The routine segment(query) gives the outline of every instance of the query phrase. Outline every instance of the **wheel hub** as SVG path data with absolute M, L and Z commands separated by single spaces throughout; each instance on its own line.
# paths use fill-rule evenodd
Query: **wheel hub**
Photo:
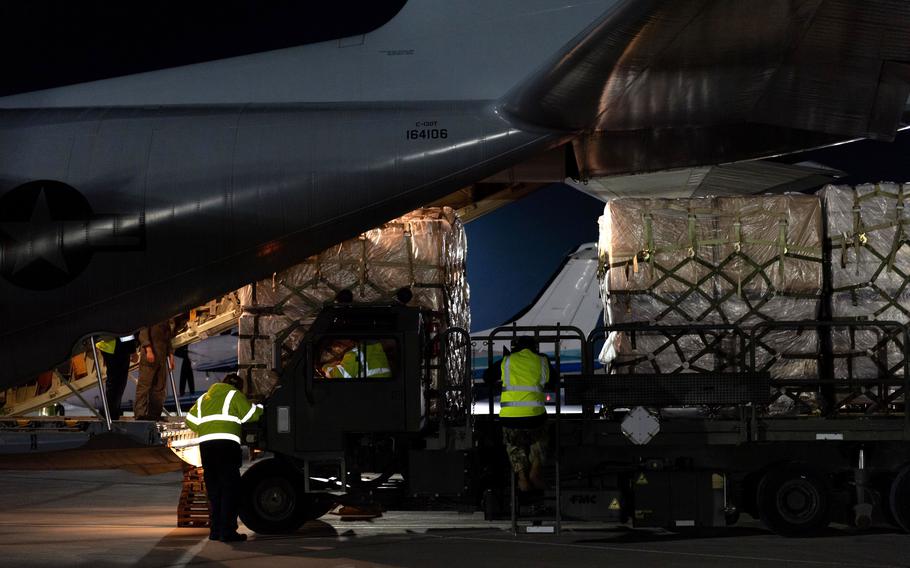
M 787 482 L 779 489 L 777 502 L 780 514 L 789 522 L 798 524 L 814 517 L 819 506 L 820 498 L 814 486 L 804 479 L 795 479 Z
M 293 493 L 287 486 L 287 481 L 282 479 L 273 478 L 262 481 L 257 488 L 257 499 L 255 499 L 256 508 L 263 517 L 275 520 L 282 519 L 294 511 L 295 499 Z

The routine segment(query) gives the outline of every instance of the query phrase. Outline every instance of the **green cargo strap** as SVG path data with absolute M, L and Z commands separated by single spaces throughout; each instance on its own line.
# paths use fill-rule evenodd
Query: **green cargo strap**
M 741 220 L 738 215 L 733 225 L 734 235 L 734 246 L 733 244 L 734 251 L 738 253 L 741 252 L 742 246 L 742 225 Z
M 733 224 L 734 240 L 733 247 L 735 255 L 741 253 L 742 249 L 742 227 L 741 218 L 737 215 Z M 737 272 L 737 289 L 736 294 L 738 298 L 743 298 L 742 289 L 742 274 Z
M 846 232 L 844 232 L 842 236 L 841 249 L 841 256 L 840 263 L 842 269 L 846 269 L 847 265 L 848 245 L 851 242 Z
M 779 267 L 779 281 L 781 287 L 783 287 L 785 282 L 784 273 L 784 262 L 787 252 L 787 237 L 788 223 L 786 217 L 781 217 L 779 220 L 779 228 L 778 241 L 779 257 L 778 261 Z
M 416 283 L 416 277 L 414 267 L 414 258 L 413 243 L 411 226 L 410 223 L 406 226 L 404 233 L 408 258 L 409 280 L 409 284 L 412 288 Z
M 895 207 L 895 232 L 891 250 L 888 255 L 887 268 L 889 272 L 893 271 L 895 259 L 902 242 L 903 236 L 903 186 L 899 184 L 898 189 L 897 199 Z
M 861 199 L 854 188 L 853 221 L 853 230 L 854 246 L 856 250 L 856 274 L 860 274 L 860 266 L 861 248 L 864 243 L 865 239 L 864 231 L 861 214 L 860 203 Z
M 358 279 L 359 293 L 362 297 L 365 293 L 365 286 L 367 278 L 366 276 L 367 266 L 367 239 L 361 235 L 358 239 L 361 246 L 361 252 L 359 264 Z
M 688 216 L 688 233 L 689 245 L 688 254 L 690 258 L 697 258 L 697 249 L 698 245 L 697 236 L 696 217 L 690 212 Z
M 643 260 L 647 261 L 649 265 L 653 265 L 653 259 L 655 248 L 653 234 L 653 218 L 650 212 L 645 215 L 644 223 L 645 235 L 645 244 L 646 248 L 644 252 Z

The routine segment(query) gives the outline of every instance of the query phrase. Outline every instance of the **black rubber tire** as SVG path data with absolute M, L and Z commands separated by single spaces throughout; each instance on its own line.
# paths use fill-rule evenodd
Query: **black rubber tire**
M 242 496 L 240 510 L 240 518 L 247 527 L 259 534 L 282 534 L 296 531 L 306 520 L 307 499 L 303 490 L 303 478 L 287 464 L 277 459 L 272 458 L 255 464 L 246 471 L 242 478 Z
M 888 506 L 890 510 L 890 517 L 896 526 L 905 532 L 910 534 L 910 464 L 902 468 L 892 482 L 889 493 Z
M 830 498 L 828 490 L 818 477 L 811 473 L 797 469 L 784 468 L 769 471 L 758 485 L 757 500 L 761 519 L 767 528 L 782 536 L 791 537 L 811 536 L 826 528 L 830 522 Z

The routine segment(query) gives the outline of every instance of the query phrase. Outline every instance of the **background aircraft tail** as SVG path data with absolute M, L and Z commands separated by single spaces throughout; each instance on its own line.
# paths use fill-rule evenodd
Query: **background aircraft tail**
M 602 320 L 603 310 L 599 295 L 599 285 L 597 277 L 598 259 L 596 243 L 585 243 L 568 255 L 538 295 L 527 307 L 499 327 L 518 326 L 541 326 L 550 325 L 575 326 L 587 336 Z M 581 350 L 577 341 L 564 341 L 560 349 L 561 372 L 579 372 L 581 363 Z M 488 343 L 484 341 L 475 341 L 473 357 L 475 377 L 481 377 L 488 364 Z M 494 361 L 502 356 L 504 348 L 510 347 L 511 336 L 504 335 L 491 343 Z M 488 329 L 471 334 L 475 338 L 488 337 L 494 329 Z M 554 345 L 542 344 L 540 353 L 553 354 Z

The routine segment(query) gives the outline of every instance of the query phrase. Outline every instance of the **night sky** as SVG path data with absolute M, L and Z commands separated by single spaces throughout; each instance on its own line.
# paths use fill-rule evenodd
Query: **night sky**
M 404 4 L 404 0 L 311 2 L 285 1 L 260 2 L 231 0 L 213 1 L 162 0 L 157 2 L 82 0 L 0 2 L 0 96 L 321 41 L 370 31 L 395 15 Z M 581 243 L 597 240 L 596 220 L 603 208 L 603 203 L 556 183 L 468 225 L 469 251 L 468 271 L 472 289 L 473 328 L 477 331 L 503 322 L 527 304 L 549 278 L 565 254 Z M 814 161 L 848 172 L 845 183 L 886 180 L 899 181 L 910 179 L 910 132 L 906 132 L 893 144 L 867 141 L 780 158 L 784 162 Z
M 22 0 L 0 2 L 0 67 L 3 71 L 0 86 L 0 96 L 270 50 L 365 33 L 391 19 L 405 5 L 405 0 L 308 2 L 289 0 L 254 1 L 250 0 L 158 0 L 154 2 L 95 0 Z

